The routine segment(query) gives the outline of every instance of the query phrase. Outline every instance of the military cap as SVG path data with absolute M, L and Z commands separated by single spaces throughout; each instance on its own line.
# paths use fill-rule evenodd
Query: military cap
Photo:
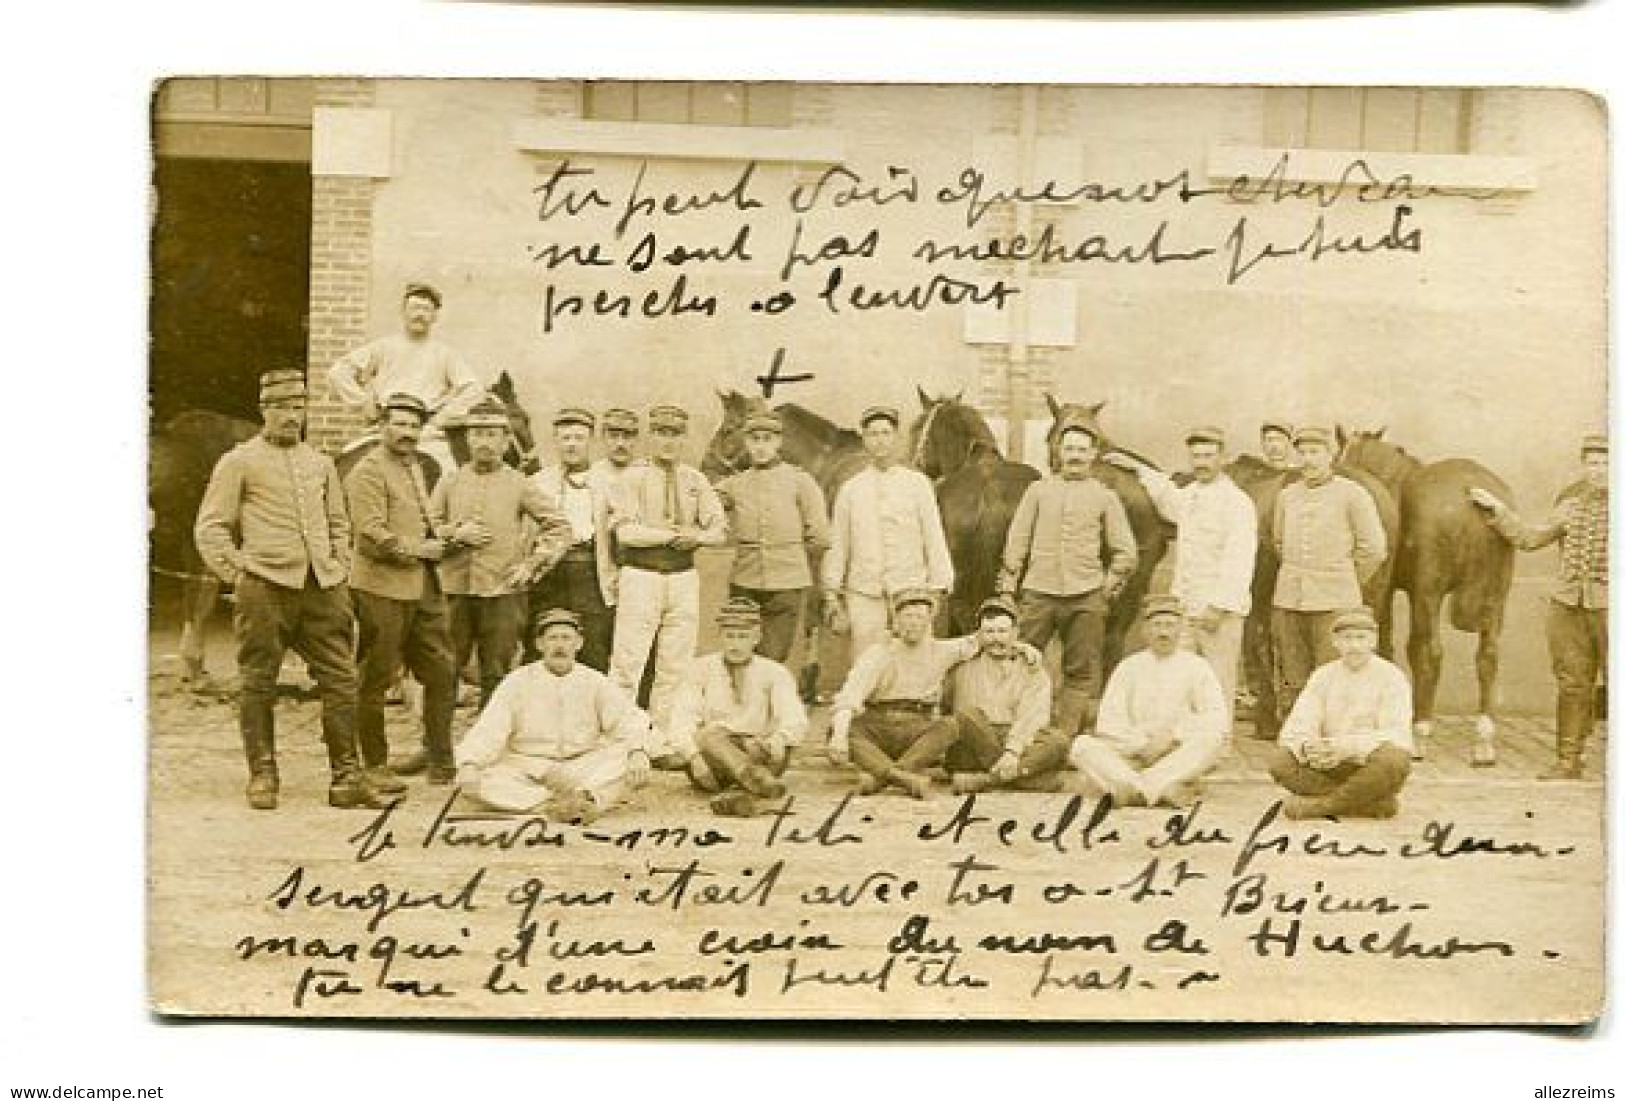
M 1295 446 L 1301 446 L 1306 443 L 1317 443 L 1330 447 L 1332 443 L 1332 434 L 1323 427 L 1312 425 L 1298 427 L 1292 438 Z
M 1605 434 L 1597 433 L 1583 435 L 1580 447 L 1581 456 L 1591 452 L 1598 452 L 1609 453 L 1609 440 Z
M 673 404 L 661 404 L 651 408 L 648 413 L 649 430 L 668 429 L 681 432 L 687 430 L 689 418 L 687 411 Z
M 859 424 L 860 428 L 866 427 L 872 421 L 878 419 L 888 420 L 896 428 L 900 426 L 901 416 L 899 412 L 895 407 L 883 405 L 876 405 L 865 408 L 859 418 Z
M 604 411 L 602 418 L 603 428 L 607 431 L 611 428 L 636 434 L 640 428 L 639 419 L 635 413 L 630 410 L 620 407 L 615 407 Z
M 427 283 L 413 282 L 406 285 L 402 296 L 403 300 L 414 297 L 422 297 L 431 301 L 438 310 L 442 304 L 442 298 L 437 289 Z
M 596 427 L 596 419 L 590 411 L 579 407 L 571 406 L 566 406 L 557 411 L 551 423 L 556 427 L 572 424 L 584 426 L 590 431 Z
M 757 432 L 770 432 L 774 434 L 782 434 L 783 427 L 782 422 L 778 415 L 768 410 L 764 410 L 751 413 L 745 418 L 743 428 L 746 433 Z
M 1269 432 L 1277 432 L 1291 438 L 1294 434 L 1294 427 L 1290 421 L 1279 418 L 1265 419 L 1260 426 L 1260 435 Z
M 483 399 L 468 410 L 461 419 L 462 425 L 467 428 L 484 427 L 510 428 L 510 423 L 506 409 L 498 402 L 488 399 Z
M 554 607 L 543 611 L 534 618 L 532 625 L 532 635 L 539 635 L 550 627 L 560 625 L 568 625 L 578 632 L 582 631 L 580 618 L 576 613 L 567 609 Z
M 899 591 L 891 596 L 891 607 L 895 613 L 910 605 L 923 604 L 935 611 L 938 599 L 936 593 L 931 590 L 923 588 L 908 588 Z
M 1002 615 L 1014 620 L 1019 619 L 1015 604 L 1006 597 L 995 595 L 982 601 L 977 610 L 977 621 L 980 622 L 986 618 L 996 615 Z
M 1170 615 L 1182 618 L 1184 613 L 1181 601 L 1176 597 L 1170 594 L 1158 594 L 1145 597 L 1143 602 L 1142 611 L 1143 618 L 1147 620 L 1160 615 Z
M 759 626 L 761 621 L 761 612 L 758 603 L 742 596 L 727 599 L 718 610 L 716 620 L 718 627 L 748 627 Z
M 1207 443 L 1216 445 L 1221 448 L 1225 447 L 1227 442 L 1224 430 L 1216 425 L 1205 424 L 1194 427 L 1187 432 L 1184 442 L 1188 445 L 1200 443 Z
M 398 392 L 388 395 L 383 404 L 383 408 L 386 412 L 399 410 L 413 413 L 419 418 L 420 422 L 427 421 L 429 413 L 426 403 L 420 398 L 413 394 L 402 392 Z
M 1369 609 L 1363 607 L 1356 609 L 1352 609 L 1342 612 L 1335 617 L 1332 624 L 1332 630 L 1334 634 L 1349 630 L 1361 630 L 1373 632 L 1378 632 L 1378 624 L 1373 614 Z
M 259 379 L 259 400 L 261 405 L 279 401 L 308 397 L 308 392 L 304 371 L 300 369 L 274 369 L 262 373 Z

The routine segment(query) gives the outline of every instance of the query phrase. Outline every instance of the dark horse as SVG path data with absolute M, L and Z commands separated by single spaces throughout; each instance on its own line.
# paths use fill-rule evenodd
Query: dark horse
M 530 416 L 519 403 L 512 377 L 504 369 L 488 390 L 488 394 L 502 404 L 509 418 L 510 438 L 504 461 L 527 474 L 536 472 L 541 466 L 535 452 L 535 443 Z M 335 459 L 341 477 L 346 476 L 359 460 L 378 445 L 377 431 L 370 430 L 343 447 Z M 461 466 L 470 460 L 466 427 L 454 421 L 445 427 L 445 436 L 455 465 Z M 442 474 L 441 463 L 430 453 L 420 450 L 418 458 L 427 484 L 431 490 Z
M 1499 663 L 1499 641 L 1513 573 L 1514 548 L 1494 531 L 1466 495 L 1471 488 L 1483 488 L 1511 504 L 1511 492 L 1501 479 L 1474 460 L 1451 459 L 1425 464 L 1396 445 L 1383 441 L 1382 431 L 1345 433 L 1340 426 L 1337 432 L 1343 464 L 1375 475 L 1399 500 L 1401 536 L 1393 556 L 1393 589 L 1408 593 L 1410 618 L 1407 655 L 1414 683 L 1415 716 L 1419 750 L 1432 727 L 1443 653 L 1440 641 L 1441 609 L 1445 596 L 1450 596 L 1450 622 L 1456 630 L 1477 633 L 1476 666 L 1480 702 L 1472 760 L 1475 765 L 1492 766 L 1496 760 L 1494 711 Z
M 1099 414 L 1105 403 L 1099 402 L 1089 405 L 1060 403 L 1053 395 L 1045 394 L 1052 416 L 1052 425 L 1046 437 L 1050 450 L 1050 467 L 1055 469 L 1060 430 L 1063 423 L 1084 423 L 1096 437 L 1099 450 L 1092 474 L 1115 493 L 1123 504 L 1137 547 L 1137 565 L 1108 611 L 1103 650 L 1103 673 L 1109 673 L 1124 655 L 1125 640 L 1134 623 L 1154 572 L 1164 556 L 1172 536 L 1172 528 L 1160 515 L 1138 477 L 1100 459 L 1108 452 L 1121 452 L 1153 466 L 1142 456 L 1111 439 L 1100 426 Z
M 1017 507 L 1028 486 L 1041 475 L 1030 466 L 1006 460 L 981 412 L 962 402 L 960 396 L 933 398 L 918 389 L 922 411 L 910 427 L 909 444 L 912 465 L 933 480 L 956 580 L 939 620 L 940 632 L 952 635 L 970 634 L 976 630 L 976 611 L 980 603 L 995 592 L 1007 533 Z

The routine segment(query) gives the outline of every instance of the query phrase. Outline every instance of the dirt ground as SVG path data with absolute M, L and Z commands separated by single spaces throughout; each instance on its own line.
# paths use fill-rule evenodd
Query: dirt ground
M 1213 1020 L 1580 1021 L 1600 1012 L 1603 983 L 1604 839 L 1600 727 L 1581 783 L 1537 784 L 1532 776 L 1552 758 L 1549 721 L 1505 717 L 1496 768 L 1470 767 L 1471 719 L 1447 716 L 1405 790 L 1400 817 L 1388 822 L 1288 823 L 1277 819 L 1260 743 L 1242 729 L 1193 812 L 1103 810 L 1075 773 L 1062 794 L 985 794 L 969 804 L 943 789 L 922 803 L 894 793 L 844 803 L 852 779 L 823 756 L 824 708 L 786 776 L 794 799 L 785 815 L 747 821 L 714 819 L 679 774 L 658 773 L 633 802 L 585 830 L 525 820 L 457 820 L 468 809 L 418 781 L 392 812 L 329 810 L 315 704 L 291 692 L 278 711 L 284 802 L 275 814 L 248 810 L 230 686 L 230 641 L 218 630 L 209 648 L 223 691 L 199 695 L 181 685 L 172 634 L 155 633 L 150 684 L 149 977 L 154 1008 L 182 1014 L 565 1017 L 960 1017 Z M 410 715 L 391 707 L 391 742 L 411 745 Z M 457 712 L 459 733 L 474 717 L 467 703 Z

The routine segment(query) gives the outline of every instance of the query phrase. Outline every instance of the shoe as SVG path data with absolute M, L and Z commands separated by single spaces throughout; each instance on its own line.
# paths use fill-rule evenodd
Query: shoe
M 279 794 L 279 778 L 276 771 L 262 771 L 252 773 L 246 789 L 246 796 L 248 804 L 253 810 L 274 810 L 278 808 Z
M 1020 792 L 1041 793 L 1055 793 L 1063 791 L 1065 786 L 1061 776 L 1057 773 L 1042 774 L 1017 778 L 1011 785 L 1012 789 Z
M 445 763 L 433 763 L 428 766 L 426 776 L 427 783 L 432 786 L 448 786 L 455 782 L 457 774 L 456 766 Z
M 429 756 L 426 750 L 419 749 L 389 766 L 391 771 L 398 776 L 415 776 L 426 771 L 429 764 Z
M 739 779 L 740 784 L 749 794 L 765 798 L 772 799 L 781 798 L 786 792 L 786 786 L 771 774 L 764 766 L 753 764 L 742 770 Z
M 755 796 L 746 791 L 734 790 L 715 795 L 709 802 L 710 808 L 715 815 L 727 817 L 753 817 L 761 812 Z
M 973 771 L 954 773 L 951 778 L 950 789 L 956 795 L 974 794 L 988 790 L 993 786 L 993 779 L 990 773 Z
M 1282 803 L 1282 815 L 1289 820 L 1328 819 L 1336 817 L 1331 811 L 1328 803 L 1324 798 L 1305 796 L 1290 796 Z
M 1576 781 L 1582 778 L 1582 766 L 1576 762 L 1565 761 L 1560 759 L 1554 765 L 1538 774 L 1537 779 L 1541 781 Z
M 1364 816 L 1371 819 L 1384 820 L 1391 819 L 1397 816 L 1399 809 L 1397 798 L 1390 796 L 1373 804 Z
M 361 773 L 356 772 L 345 774 L 335 778 L 329 786 L 328 797 L 328 806 L 340 809 L 382 809 L 386 804 L 370 787 Z
M 366 769 L 364 774 L 368 786 L 376 793 L 387 795 L 401 794 L 407 790 L 407 785 L 386 766 L 375 766 Z
M 600 811 L 596 803 L 588 793 L 579 790 L 556 793 L 541 804 L 540 811 L 549 820 L 556 823 L 583 826 L 589 824 L 598 817 Z
M 893 781 L 911 796 L 919 801 L 928 798 L 931 783 L 930 778 L 924 775 L 898 769 L 893 772 Z
M 878 794 L 885 786 L 885 781 L 869 773 L 865 772 L 859 774 L 854 793 L 860 796 L 868 796 Z

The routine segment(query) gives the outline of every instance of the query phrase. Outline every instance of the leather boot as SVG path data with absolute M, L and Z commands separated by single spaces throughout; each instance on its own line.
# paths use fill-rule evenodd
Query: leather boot
M 250 777 L 245 793 L 248 805 L 255 810 L 273 810 L 277 808 L 279 796 L 279 779 L 275 751 L 272 707 L 245 700 L 240 710 L 242 739 Z
M 1585 696 L 1573 693 L 1566 694 L 1559 692 L 1557 710 L 1556 759 L 1553 767 L 1540 773 L 1538 779 L 1545 781 L 1564 781 L 1577 780 L 1581 777 L 1583 751 L 1587 730 L 1592 721 L 1590 702 Z
M 379 809 L 386 805 L 367 782 L 354 744 L 337 744 L 330 742 L 327 746 L 331 773 L 328 802 L 331 807 L 343 809 Z

